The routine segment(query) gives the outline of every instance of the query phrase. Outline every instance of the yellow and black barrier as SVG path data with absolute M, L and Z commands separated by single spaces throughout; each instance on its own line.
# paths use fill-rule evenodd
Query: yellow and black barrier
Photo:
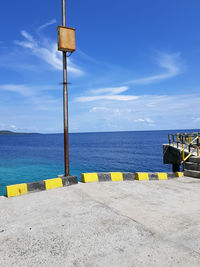
M 137 172 L 135 174 L 135 179 L 140 181 L 143 180 L 165 180 L 174 178 L 178 177 L 182 177 L 184 176 L 183 172 L 169 173 L 160 172 L 156 173 Z
M 82 183 L 94 182 L 115 181 L 129 181 L 140 180 L 138 181 L 145 180 L 164 180 L 183 176 L 183 172 L 169 173 L 156 173 L 136 172 L 135 174 L 130 172 L 106 172 L 102 173 L 82 173 Z M 7 197 L 19 196 L 26 194 L 30 192 L 42 191 L 57 188 L 79 183 L 76 176 L 69 176 L 67 177 L 62 177 L 50 179 L 29 183 L 24 183 L 20 184 L 10 185 L 6 187 L 7 193 Z
M 183 175 L 183 173 L 182 172 L 170 173 L 164 173 L 162 172 L 156 173 L 136 172 L 134 176 L 134 173 L 126 172 L 109 172 L 107 173 L 84 173 L 83 172 L 81 181 L 84 183 L 93 182 L 113 181 L 125 181 L 130 180 L 128 181 L 139 180 L 165 180 L 178 177 L 182 177 Z
M 94 182 L 112 181 L 117 181 L 130 180 L 134 180 L 134 175 L 133 173 L 125 172 L 109 172 L 105 173 L 83 173 L 81 179 L 83 183 Z
M 30 192 L 47 190 L 51 189 L 56 188 L 67 186 L 78 183 L 77 177 L 75 176 L 68 176 L 66 177 L 56 178 L 52 179 L 48 179 L 41 181 L 29 183 L 24 183 L 20 184 L 10 185 L 6 187 L 7 195 L 7 197 L 10 197 L 22 195 L 26 194 Z

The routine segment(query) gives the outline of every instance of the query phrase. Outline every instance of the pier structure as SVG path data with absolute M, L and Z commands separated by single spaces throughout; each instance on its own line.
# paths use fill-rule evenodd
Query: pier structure
M 168 137 L 169 143 L 163 145 L 163 160 L 164 164 L 172 164 L 172 166 L 173 172 L 177 172 L 181 170 L 180 169 L 181 165 L 184 172 L 184 175 L 191 177 L 198 178 L 200 178 L 200 133 L 178 133 L 176 134 L 169 134 Z

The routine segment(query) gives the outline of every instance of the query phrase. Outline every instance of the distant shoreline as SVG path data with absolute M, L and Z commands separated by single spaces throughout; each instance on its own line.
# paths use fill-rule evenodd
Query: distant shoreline
M 41 134 L 39 133 L 30 133 L 20 132 L 16 132 L 4 130 L 0 130 L 0 135 L 18 135 L 27 134 L 25 135 L 30 134 Z
M 69 134 L 97 134 L 103 133 L 101 134 L 112 133 L 121 133 L 138 132 L 151 132 L 164 131 L 169 133 L 175 131 L 181 132 L 185 132 L 190 131 L 188 132 L 195 131 L 195 132 L 198 131 L 199 133 L 200 129 L 163 129 L 161 130 L 137 130 L 125 131 L 127 130 L 121 131 L 99 131 L 101 132 L 96 131 L 92 132 L 93 131 L 85 132 L 69 132 Z M 27 132 L 15 132 L 7 130 L 0 130 L 0 135 L 45 135 L 45 134 L 49 135 L 60 134 L 64 134 L 59 132 L 55 133 L 47 133 Z

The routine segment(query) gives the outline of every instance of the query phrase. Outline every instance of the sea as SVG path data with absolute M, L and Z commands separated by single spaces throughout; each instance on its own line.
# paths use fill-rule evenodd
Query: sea
M 70 175 L 76 175 L 81 181 L 81 173 L 88 172 L 137 172 L 168 172 L 172 171 L 172 165 L 163 165 L 162 145 L 168 142 L 168 133 L 195 132 L 199 130 L 174 130 L 152 131 L 107 132 L 83 133 L 69 133 L 69 143 Z M 20 134 L 16 135 L 0 135 L 0 195 L 5 195 L 7 185 L 37 181 L 46 179 L 55 178 L 59 175 L 64 173 L 64 153 L 63 134 Z

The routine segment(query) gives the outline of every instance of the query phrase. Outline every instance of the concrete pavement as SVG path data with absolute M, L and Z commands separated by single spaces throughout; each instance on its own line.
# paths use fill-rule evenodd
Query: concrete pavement
M 0 266 L 134 266 L 200 266 L 200 180 L 187 177 L 168 180 L 158 181 L 135 181 L 80 184 L 11 198 L 0 197 Z

